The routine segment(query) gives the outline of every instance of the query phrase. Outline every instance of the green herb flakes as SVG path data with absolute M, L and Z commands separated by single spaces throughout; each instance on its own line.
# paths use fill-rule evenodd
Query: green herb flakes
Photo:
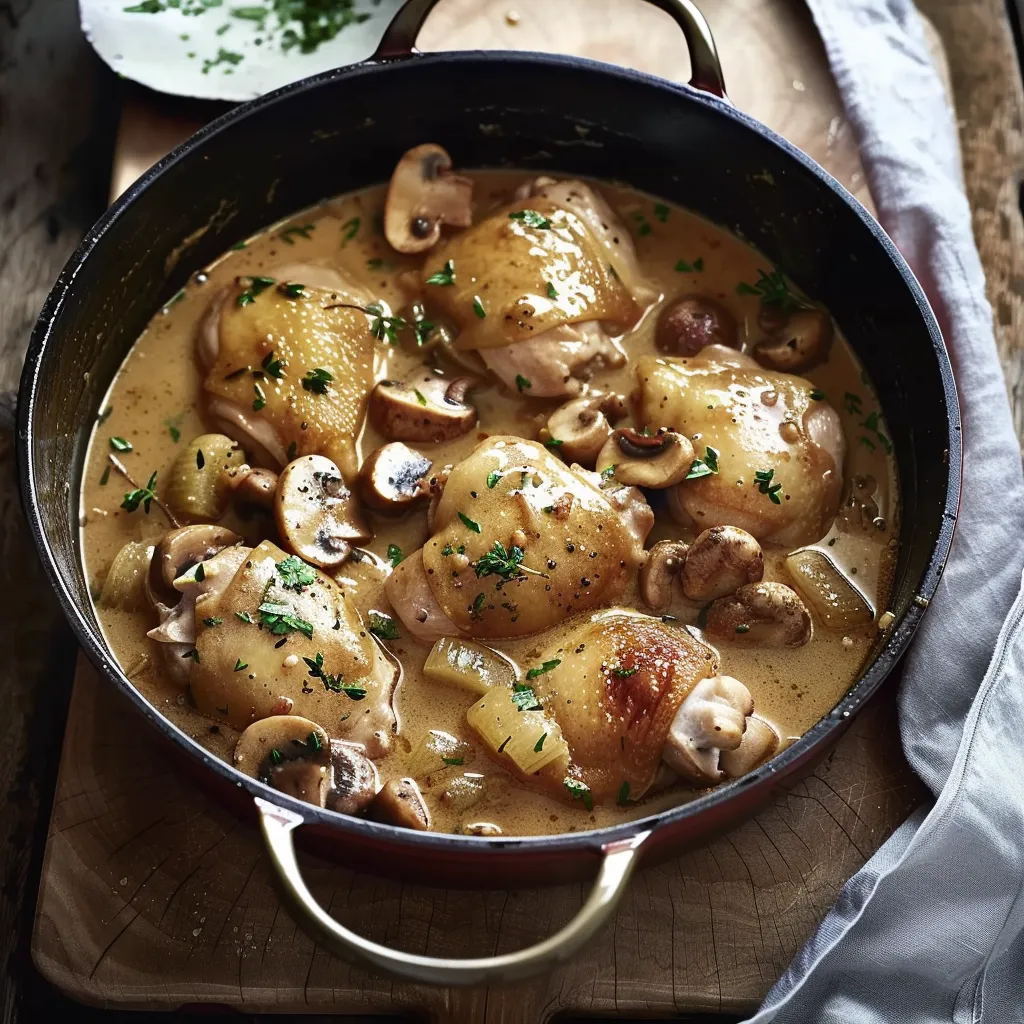
M 346 247 L 349 242 L 355 238 L 360 229 L 361 221 L 359 217 L 353 217 L 342 224 L 342 248 Z
M 303 660 L 307 666 L 309 676 L 320 680 L 327 691 L 347 694 L 353 700 L 362 700 L 367 694 L 366 688 L 355 684 L 344 684 L 342 674 L 332 675 L 324 671 L 324 659 L 322 653 L 317 652 L 314 659 L 303 657 Z
M 253 384 L 254 398 L 252 404 L 252 408 L 254 412 L 261 411 L 266 405 L 266 392 L 258 381 Z
M 514 683 L 513 688 L 512 701 L 520 711 L 531 710 L 542 710 L 542 706 L 538 700 L 532 687 L 524 684 Z
M 312 393 L 321 395 L 326 394 L 329 386 L 334 380 L 334 376 L 328 371 L 322 368 L 314 368 L 306 373 L 301 382 L 303 388 Z
M 120 507 L 130 512 L 135 512 L 142 503 L 145 514 L 149 514 L 151 504 L 155 497 L 155 486 L 158 472 L 154 471 L 145 487 L 134 489 L 126 493 Z
M 313 624 L 293 614 L 293 609 L 287 604 L 268 601 L 264 601 L 257 610 L 260 617 L 260 625 L 267 628 L 272 635 L 279 636 L 285 636 L 292 632 L 299 632 L 308 639 L 312 639 L 314 631 Z
M 786 311 L 794 309 L 798 306 L 798 302 L 792 294 L 781 271 L 773 270 L 771 274 L 759 269 L 759 280 L 753 285 L 741 281 L 736 287 L 737 294 L 758 296 L 764 306 L 774 306 Z
M 522 394 L 523 392 L 532 389 L 532 383 L 528 378 L 518 373 L 515 379 L 518 392 Z
M 211 628 L 219 626 L 223 623 L 223 619 L 219 617 L 206 617 L 202 619 L 203 624 Z
M 461 522 L 469 529 L 473 532 L 479 534 L 481 533 L 481 525 L 459 510 L 458 515 Z
M 550 280 L 547 283 L 547 294 L 549 298 L 553 300 L 557 298 L 559 294 L 554 284 Z
M 781 500 L 779 496 L 782 486 L 780 483 L 773 483 L 774 469 L 756 471 L 754 475 L 755 477 L 754 484 L 762 494 L 767 495 L 772 502 L 777 505 L 781 504 Z
M 593 811 L 593 796 L 588 786 L 585 783 L 567 776 L 562 783 L 574 800 L 580 800 L 588 811 Z
M 240 620 L 248 624 L 252 624 L 255 622 L 249 612 L 245 611 L 237 611 L 233 614 Z
M 316 582 L 316 571 L 296 556 L 292 555 L 275 564 L 276 570 L 284 588 L 300 592 L 303 587 L 311 585 Z
M 453 286 L 455 282 L 455 271 L 453 262 L 450 258 L 445 263 L 441 271 L 436 272 L 426 279 L 426 284 L 438 286 Z
M 239 658 L 238 658 L 235 663 L 233 671 L 236 672 L 242 671 L 248 668 L 248 663 L 244 662 Z
M 527 679 L 533 679 L 549 672 L 561 664 L 561 659 L 553 659 L 544 662 L 538 667 L 529 669 L 526 675 Z
M 414 394 L 419 405 L 424 407 L 428 405 L 427 400 L 423 393 L 417 389 L 413 389 Z
M 549 735 L 548 732 L 544 732 L 537 741 L 533 749 L 534 751 L 538 753 L 542 751 L 545 741 Z
M 402 549 L 398 546 L 394 544 L 389 544 L 387 550 L 386 555 L 392 567 L 397 567 L 404 559 L 404 555 Z
M 131 452 L 133 449 L 133 445 L 127 440 L 123 438 L 114 436 L 109 438 L 109 444 L 112 449 L 118 452 Z
M 486 318 L 486 311 L 482 301 L 478 295 L 474 295 L 473 302 L 473 310 L 476 316 L 480 319 Z
M 372 610 L 368 614 L 370 633 L 382 640 L 396 640 L 401 638 L 395 619 L 389 615 Z
M 279 287 L 279 291 L 287 298 L 296 299 L 303 297 L 306 286 L 301 283 L 296 283 L 290 282 L 284 284 Z
M 500 480 L 502 475 L 497 471 L 491 471 L 486 478 L 486 485 L 488 489 L 494 489 Z
M 552 226 L 550 220 L 535 210 L 528 210 L 515 211 L 508 214 L 509 219 L 520 222 L 526 226 L 538 229 L 548 229 Z
M 719 473 L 719 451 L 709 446 L 705 450 L 705 455 L 703 459 L 695 458 L 685 479 L 695 479 Z
M 301 226 L 297 225 L 286 228 L 278 233 L 278 237 L 283 241 L 290 245 L 294 245 L 295 237 L 300 237 L 305 240 L 309 240 L 315 228 L 314 224 L 310 223 Z M 263 10 L 258 8 L 256 10 Z

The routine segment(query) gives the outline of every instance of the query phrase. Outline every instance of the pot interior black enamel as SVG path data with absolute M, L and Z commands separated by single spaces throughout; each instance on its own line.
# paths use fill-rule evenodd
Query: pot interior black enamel
M 585 848 L 652 826 L 689 822 L 699 834 L 699 816 L 713 807 L 720 822 L 722 803 L 778 774 L 830 740 L 845 718 L 876 689 L 907 645 L 936 585 L 949 545 L 958 502 L 960 466 L 959 419 L 952 376 L 937 325 L 915 280 L 879 227 L 825 172 L 762 126 L 715 97 L 629 71 L 553 56 L 461 53 L 411 58 L 401 63 L 363 66 L 310 79 L 240 109 L 209 126 L 152 170 L 118 202 L 83 242 L 48 298 L 32 341 L 19 400 L 19 448 L 25 502 L 41 555 L 71 622 L 90 657 L 168 736 L 217 773 L 320 823 L 400 845 L 452 849 Z M 81 567 L 77 524 L 80 471 L 90 428 L 111 377 L 151 315 L 198 269 L 250 233 L 321 199 L 386 179 L 402 151 L 425 140 L 443 143 L 458 166 L 532 168 L 620 181 L 684 205 L 744 237 L 830 310 L 873 378 L 897 452 L 902 500 L 901 544 L 892 599 L 897 624 L 884 636 L 862 678 L 835 710 L 768 766 L 683 807 L 614 829 L 556 837 L 488 840 L 407 832 L 310 808 L 283 797 L 209 756 L 142 700 L 104 648 Z

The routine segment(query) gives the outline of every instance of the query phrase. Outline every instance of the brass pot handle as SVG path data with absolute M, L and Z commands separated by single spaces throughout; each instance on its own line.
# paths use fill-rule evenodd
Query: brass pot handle
M 389 949 L 360 936 L 335 921 L 321 907 L 304 883 L 295 853 L 293 831 L 303 823 L 302 816 L 259 798 L 255 798 L 262 831 L 277 878 L 299 925 L 319 943 L 335 954 L 409 979 L 444 986 L 460 986 L 509 982 L 547 971 L 571 958 L 612 915 L 637 863 L 639 850 L 651 832 L 643 831 L 627 839 L 603 845 L 603 859 L 593 888 L 582 908 L 570 922 L 552 936 L 529 948 L 492 957 L 466 959 L 436 958 Z
M 645 0 L 671 16 L 681 28 L 688 47 L 691 63 L 690 86 L 727 100 L 723 74 L 715 43 L 706 20 L 692 0 Z M 422 25 L 439 0 L 408 0 L 395 16 L 385 31 L 381 41 L 370 61 L 383 62 L 405 59 L 418 53 L 415 44 Z

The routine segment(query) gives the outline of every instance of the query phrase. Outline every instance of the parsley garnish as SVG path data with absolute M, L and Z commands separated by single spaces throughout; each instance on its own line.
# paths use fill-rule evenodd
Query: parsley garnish
M 396 622 L 391 616 L 373 610 L 369 611 L 369 629 L 370 633 L 382 640 L 398 640 L 400 636 Z
M 759 280 L 753 285 L 741 281 L 735 289 L 738 294 L 759 296 L 763 305 L 777 306 L 784 310 L 790 310 L 799 305 L 792 295 L 781 271 L 775 269 L 770 275 L 763 270 L 759 270 Z
M 629 796 L 631 787 L 628 781 L 624 780 L 620 787 L 617 798 L 617 804 L 620 806 L 626 806 L 629 802 Z
M 300 283 L 287 283 L 280 286 L 279 291 L 286 297 L 293 299 L 297 299 L 302 297 L 305 291 L 305 285 Z
M 246 611 L 236 611 L 235 614 L 237 618 L 246 623 L 252 624 L 254 621 L 251 615 Z
M 465 764 L 465 759 L 462 757 L 442 757 L 443 763 L 448 766 L 459 766 Z
M 284 760 L 283 754 L 277 748 L 272 748 L 269 754 L 269 758 L 273 766 L 278 766 L 282 764 Z
M 357 217 L 353 217 L 348 220 L 342 225 L 343 235 L 343 239 L 342 248 L 346 247 L 349 241 L 356 237 L 360 228 L 361 220 Z
M 653 207 L 653 214 L 660 222 L 665 223 L 668 219 L 670 211 L 667 205 L 660 203 L 656 203 Z
M 312 585 L 316 580 L 316 574 L 313 568 L 309 566 L 297 557 L 292 555 L 277 563 L 276 570 L 281 579 L 283 588 L 300 592 L 304 586 Z
M 651 234 L 652 230 L 651 226 L 642 213 L 638 211 L 632 214 L 634 220 L 638 225 L 637 234 L 641 237 Z
M 134 489 L 126 493 L 120 507 L 130 512 L 135 512 L 142 503 L 145 514 L 149 514 L 151 502 L 155 499 L 155 486 L 158 472 L 154 471 L 145 487 Z
M 481 534 L 481 529 L 480 524 L 470 518 L 459 510 L 458 516 L 462 523 L 469 529 L 477 534 Z
M 384 270 L 389 269 L 394 265 L 382 258 L 377 257 L 366 260 L 366 264 L 367 268 L 373 270 Z
M 435 329 L 436 325 L 424 317 L 420 316 L 414 320 L 412 327 L 416 340 L 418 346 L 422 347 L 427 341 L 429 334 Z
M 740 634 L 744 634 L 750 631 L 750 626 L 746 624 L 740 624 L 735 627 L 735 633 Z
M 200 663 L 200 657 L 197 649 L 193 648 L 181 656 L 184 659 L 192 659 L 196 664 Z
M 507 582 L 525 578 L 527 574 L 545 577 L 544 573 L 521 565 L 524 554 L 523 548 L 513 545 L 507 550 L 501 542 L 495 541 L 491 549 L 482 555 L 472 564 L 478 578 L 495 575 Z
M 818 389 L 812 389 L 809 394 L 810 399 L 814 401 L 819 401 L 823 400 L 827 397 L 824 392 Z
M 426 397 L 417 389 L 413 389 L 414 394 L 417 400 L 418 404 L 425 407 L 428 403 Z
M 613 675 L 620 678 L 627 678 L 636 674 L 640 671 L 639 667 L 633 667 L 628 669 L 618 666 L 612 669 Z
M 393 567 L 397 567 L 404 559 L 404 555 L 401 548 L 394 544 L 390 544 L 387 549 L 387 557 Z
M 476 316 L 481 319 L 485 318 L 487 314 L 481 299 L 478 295 L 474 295 L 473 304 L 473 309 Z
M 233 671 L 236 672 L 242 671 L 248 667 L 248 663 L 244 662 L 239 658 L 238 658 L 235 663 Z
M 440 286 L 453 286 L 455 282 L 455 273 L 453 261 L 449 258 L 445 263 L 441 271 L 436 272 L 426 279 L 426 284 Z
M 104 470 L 99 479 L 99 486 L 106 486 L 109 480 L 111 466 L 107 465 Z
M 887 454 L 892 454 L 892 446 L 890 441 L 886 435 L 880 431 L 879 427 L 880 419 L 880 415 L 877 411 L 872 413 L 859 425 L 873 432 Z
M 540 737 L 534 747 L 534 752 L 541 752 L 543 748 L 544 743 L 549 733 L 545 732 Z
M 486 598 L 484 593 L 480 592 L 475 598 L 471 607 L 471 617 L 474 621 L 481 618 L 484 605 Z
M 320 679 L 326 690 L 333 692 L 344 692 L 353 700 L 361 700 L 367 695 L 367 689 L 354 684 L 344 684 L 342 674 L 332 675 L 323 670 L 324 659 L 322 653 L 317 652 L 314 659 L 302 657 L 309 670 L 309 677 Z
M 777 483 L 773 483 L 774 469 L 756 471 L 754 485 L 759 489 L 760 493 L 767 495 L 774 504 L 781 505 L 781 500 L 778 495 L 783 485 Z
M 398 342 L 398 331 L 409 327 L 408 322 L 402 317 L 386 314 L 384 308 L 378 302 L 365 307 L 365 312 L 372 317 L 370 327 L 372 334 L 379 340 L 386 340 L 393 344 Z
M 253 386 L 255 397 L 252 403 L 252 407 L 253 411 L 260 411 L 266 406 L 266 393 L 261 385 L 257 380 Z
M 719 451 L 709 446 L 707 447 L 704 459 L 695 458 L 687 475 L 686 479 L 695 479 L 719 473 L 719 465 L 718 461 Z
M 550 299 L 556 299 L 559 294 L 554 284 L 551 281 L 547 281 L 547 294 Z
M 588 786 L 584 783 L 570 777 L 565 777 L 563 784 L 574 800 L 581 800 L 588 811 L 593 811 L 593 799 L 592 794 Z
M 123 438 L 114 436 L 109 438 L 110 447 L 114 450 L 120 452 L 131 452 L 133 449 L 133 445 L 127 440 Z
M 208 627 L 215 627 L 220 625 L 223 623 L 223 619 L 219 617 L 206 617 L 201 621 Z
M 259 276 L 239 279 L 244 282 L 248 280 L 248 285 L 243 292 L 240 293 L 237 299 L 237 305 L 241 308 L 252 303 L 259 294 L 275 283 L 275 279 L 269 277 Z
M 524 376 L 518 373 L 515 379 L 517 390 L 521 393 L 532 388 L 532 382 Z
M 290 245 L 294 245 L 294 240 L 293 236 L 298 236 L 308 240 L 315 227 L 313 223 L 300 226 L 292 226 L 283 230 L 278 233 L 278 237 L 283 241 Z
M 319 753 L 322 749 L 322 742 L 318 734 L 313 730 L 308 736 L 305 742 L 306 747 L 313 753 Z
M 512 701 L 520 711 L 529 710 L 542 710 L 542 706 L 538 700 L 532 687 L 524 684 L 516 683 L 513 686 Z
M 615 468 L 614 464 L 607 467 L 601 471 L 601 476 L 602 480 L 606 480 L 611 479 L 614 475 Z
M 563 440 L 554 438 L 549 438 L 543 442 L 545 448 L 556 449 L 564 444 Z
M 329 384 L 333 382 L 334 378 L 332 374 L 323 368 L 314 368 L 306 373 L 301 382 L 304 389 L 313 393 L 322 395 L 327 392 Z
M 844 397 L 844 404 L 847 412 L 851 415 L 862 415 L 862 407 L 861 409 L 862 400 L 859 395 L 849 392 L 845 392 Z
M 553 659 L 548 661 L 543 662 L 541 666 L 537 668 L 531 668 L 527 673 L 527 679 L 532 679 L 551 671 L 561 663 L 561 659 Z
M 678 260 L 674 268 L 676 272 L 685 273 L 701 272 L 704 267 L 704 262 L 702 256 L 691 263 L 683 259 Z
M 302 633 L 308 639 L 312 639 L 314 629 L 313 624 L 293 614 L 291 607 L 286 604 L 271 602 L 264 602 L 259 606 L 258 611 L 262 626 L 266 626 L 272 635 L 280 636 L 295 631 Z
M 508 213 L 509 219 L 515 220 L 521 222 L 526 226 L 541 229 L 548 229 L 551 225 L 549 219 L 538 212 L 533 210 L 524 210 Z
M 178 443 L 181 437 L 181 433 L 176 423 L 169 420 L 164 420 L 165 424 L 174 443 Z
M 281 379 L 284 375 L 283 371 L 286 364 L 275 356 L 275 352 L 273 350 L 264 357 L 261 363 L 261 367 L 267 375 L 276 379 Z
M 486 484 L 488 489 L 493 489 L 501 479 L 501 474 L 497 471 L 492 471 L 487 475 Z

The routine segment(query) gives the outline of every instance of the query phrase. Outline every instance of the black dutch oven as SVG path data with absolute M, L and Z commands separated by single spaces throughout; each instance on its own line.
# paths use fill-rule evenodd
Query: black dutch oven
M 408 977 L 450 985 L 512 980 L 569 958 L 609 916 L 636 864 L 709 839 L 763 807 L 781 783 L 804 771 L 837 739 L 904 652 L 938 583 L 955 524 L 961 471 L 960 423 L 953 376 L 937 323 L 914 276 L 878 223 L 827 172 L 779 136 L 730 105 L 709 28 L 690 0 L 649 0 L 677 21 L 689 47 L 693 76 L 688 86 L 587 60 L 529 53 L 459 52 L 422 55 L 413 48 L 417 32 L 437 0 L 412 0 L 395 17 L 373 59 L 300 82 L 238 108 L 209 125 L 143 175 L 90 231 L 48 296 L 31 341 L 19 395 L 18 448 L 24 504 L 40 557 L 82 646 L 101 671 L 169 741 L 209 788 L 251 815 L 255 805 L 276 871 L 298 919 L 325 947 Z M 400 153 L 424 141 L 440 141 L 461 167 L 509 167 L 618 180 L 686 206 L 746 238 L 832 313 L 869 372 L 879 395 L 898 458 L 902 513 L 893 598 L 894 624 L 879 640 L 858 681 L 834 709 L 788 749 L 752 773 L 679 807 L 615 827 L 553 837 L 483 838 L 414 832 L 330 812 L 287 798 L 208 754 L 143 700 L 107 650 L 93 611 L 79 551 L 78 493 L 87 441 L 108 382 L 151 315 L 199 269 L 239 239 L 328 196 L 386 180 Z M 429 870 L 441 883 L 484 886 L 509 878 L 560 880 L 598 874 L 593 892 L 575 920 L 545 942 L 517 953 L 474 960 L 435 959 L 389 950 L 349 932 L 318 907 L 299 875 L 292 835 L 301 826 L 304 841 L 338 859 L 402 876 Z

